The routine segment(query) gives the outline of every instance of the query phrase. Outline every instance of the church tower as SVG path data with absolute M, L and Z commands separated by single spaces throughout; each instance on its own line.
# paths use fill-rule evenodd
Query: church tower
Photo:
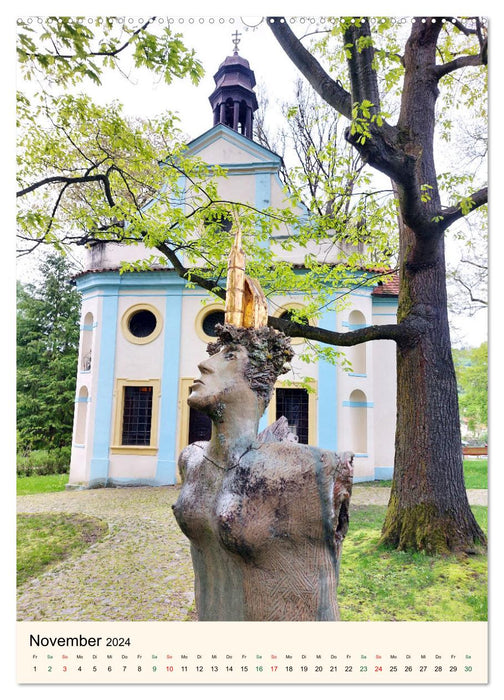
M 238 54 L 239 32 L 234 32 L 234 51 L 232 56 L 227 56 L 214 76 L 216 87 L 209 98 L 213 113 L 213 125 L 223 124 L 252 140 L 253 128 L 253 115 L 259 106 L 253 89 L 256 83 L 254 73 L 250 68 L 249 62 Z

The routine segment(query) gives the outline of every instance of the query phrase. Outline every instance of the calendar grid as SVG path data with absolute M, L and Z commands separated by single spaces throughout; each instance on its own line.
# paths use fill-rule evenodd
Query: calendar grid
M 342 684 L 418 683 L 487 684 L 487 622 L 455 623 L 412 622 L 370 623 L 337 622 L 333 623 L 207 623 L 189 622 L 81 623 L 19 622 L 18 627 L 18 682 L 22 684 L 69 683 L 149 683 L 153 684 L 210 683 L 272 684 L 277 683 L 329 683 Z

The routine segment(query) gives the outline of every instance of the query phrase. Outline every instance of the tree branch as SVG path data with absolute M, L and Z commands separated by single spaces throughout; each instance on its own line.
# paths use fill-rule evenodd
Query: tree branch
M 282 332 L 291 337 L 299 337 L 335 346 L 352 346 L 373 340 L 392 340 L 403 346 L 414 344 L 423 331 L 422 322 L 417 318 L 413 317 L 399 324 L 377 325 L 342 333 L 328 330 L 306 324 L 300 324 L 287 319 L 272 316 L 268 316 L 268 325 Z M 183 279 L 193 282 L 222 299 L 226 300 L 226 290 L 220 286 L 216 280 L 204 278 L 182 264 L 175 252 L 166 244 L 162 243 L 155 246 L 171 263 L 176 273 Z
M 380 112 L 380 99 L 376 71 L 373 66 L 374 54 L 374 47 L 366 43 L 364 48 L 359 48 L 359 40 L 364 39 L 370 40 L 371 34 L 369 21 L 362 18 L 360 23 L 349 25 L 344 32 L 344 42 L 346 47 L 350 47 L 350 55 L 347 61 L 351 85 L 351 98 L 353 104 L 362 102 L 366 100 L 370 102 L 369 110 L 372 115 Z
M 331 106 L 348 119 L 352 120 L 352 103 L 354 96 L 344 89 L 339 81 L 333 80 L 294 34 L 284 19 L 279 17 L 268 17 L 267 21 L 275 37 L 287 55 L 321 97 Z M 364 144 L 358 143 L 358 138 L 353 138 L 348 128 L 345 137 L 357 149 L 363 160 L 395 180 L 400 181 L 409 165 L 403 154 L 396 145 L 397 129 L 384 122 L 380 128 L 370 123 L 369 128 L 372 136 Z M 366 56 L 366 70 L 372 70 L 371 63 Z M 372 91 L 373 99 L 378 100 L 377 88 Z M 356 32 L 360 31 L 356 25 Z
M 326 102 L 347 118 L 351 120 L 352 112 L 351 96 L 343 87 L 340 82 L 332 79 L 308 50 L 302 44 L 289 27 L 284 17 L 267 17 L 267 23 L 277 40 L 288 56 L 312 86 Z
M 476 66 L 483 65 L 483 60 L 481 54 L 476 55 L 469 55 L 461 56 L 447 63 L 435 66 L 434 73 L 438 80 L 444 76 L 459 69 L 470 66 Z
M 67 186 L 75 184 L 93 182 L 100 182 L 104 185 L 106 197 L 109 206 L 114 207 L 115 203 L 111 193 L 108 175 L 100 174 L 88 175 L 75 177 L 57 176 L 51 176 L 43 179 L 17 192 L 15 197 L 21 197 L 39 188 L 49 184 L 63 183 Z
M 488 306 L 488 300 L 478 298 L 473 296 L 472 288 L 467 284 L 460 278 L 456 276 L 453 276 L 453 279 L 463 287 L 465 288 L 469 295 L 471 302 L 480 304 L 483 306 Z
M 447 20 L 460 31 L 467 36 L 478 34 L 477 30 L 467 26 L 463 24 L 459 19 L 453 18 L 448 17 Z
M 488 271 L 488 264 L 484 264 L 478 263 L 469 259 L 461 258 L 460 262 L 462 263 L 471 265 L 477 268 L 486 272 Z
M 169 260 L 177 274 L 183 279 L 193 282 L 222 299 L 225 300 L 226 296 L 226 290 L 220 287 L 215 280 L 207 279 L 199 275 L 192 270 L 183 265 L 174 251 L 165 243 L 156 244 L 156 248 Z
M 442 230 L 445 230 L 456 221 L 462 218 L 472 211 L 487 203 L 488 201 L 488 191 L 487 187 L 485 187 L 472 194 L 464 200 L 467 204 L 467 200 L 471 200 L 470 205 L 468 209 L 460 203 L 453 207 L 443 209 L 440 214 L 442 220 L 440 223 Z
M 314 326 L 299 324 L 287 319 L 269 316 L 267 324 L 291 337 L 303 338 L 339 347 L 349 347 L 375 340 L 391 340 L 403 347 L 413 345 L 423 333 L 424 325 L 419 319 L 411 319 L 398 324 L 374 325 L 347 332 L 332 331 Z
M 126 49 L 135 39 L 138 35 L 146 29 L 149 25 L 155 21 L 156 17 L 155 16 L 150 18 L 140 27 L 134 31 L 126 42 L 118 48 L 105 51 L 91 51 L 85 54 L 90 57 L 106 56 L 115 58 L 120 53 Z M 55 54 L 48 54 L 54 59 L 67 60 L 71 60 L 75 59 L 82 60 L 83 56 L 76 54 L 61 54 L 55 45 Z M 37 53 L 35 52 L 32 57 L 38 58 L 45 57 L 46 54 Z

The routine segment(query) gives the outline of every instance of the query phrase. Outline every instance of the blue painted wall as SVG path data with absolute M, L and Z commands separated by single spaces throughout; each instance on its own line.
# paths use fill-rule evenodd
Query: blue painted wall
M 95 416 L 95 423 L 89 482 L 90 486 L 107 484 L 109 473 L 109 451 L 111 440 L 115 358 L 118 305 L 118 298 L 117 287 L 108 287 L 103 293 L 101 317 L 96 329 L 100 334 L 100 348 Z
M 182 284 L 177 291 L 173 290 L 166 298 L 164 325 L 164 347 L 163 370 L 161 382 L 161 396 L 158 458 L 156 476 L 156 484 L 176 484 L 176 434 L 179 379 L 179 368 L 181 337 Z
M 336 399 L 337 395 L 337 367 L 325 359 L 319 360 L 318 384 L 318 399 L 317 422 L 318 435 L 317 446 L 323 449 L 337 451 L 338 447 L 337 403 Z M 335 310 L 330 311 L 326 311 L 319 321 L 319 325 L 323 328 L 336 331 L 337 315 Z

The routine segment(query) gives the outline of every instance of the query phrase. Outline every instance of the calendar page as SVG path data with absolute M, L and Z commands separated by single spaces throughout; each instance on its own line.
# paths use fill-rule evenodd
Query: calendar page
M 151 15 L 52 17 L 27 14 L 17 18 L 18 87 L 25 92 L 21 152 L 22 250 L 56 241 L 78 261 L 69 275 L 77 298 L 74 323 L 57 342 L 63 363 L 66 336 L 73 349 L 74 397 L 38 423 L 46 385 L 34 375 L 57 377 L 56 365 L 23 364 L 31 347 L 18 339 L 18 366 L 26 380 L 18 406 L 18 485 L 17 683 L 22 686 L 134 685 L 431 685 L 485 686 L 489 683 L 487 586 L 488 492 L 486 394 L 486 253 L 487 17 L 382 16 L 378 6 L 373 17 L 329 16 Z M 210 383 L 216 340 L 228 313 L 239 256 L 250 281 L 243 295 L 264 300 L 264 325 L 290 336 L 291 362 L 278 372 L 266 401 L 251 379 L 232 410 L 225 409 L 234 387 L 227 384 L 215 410 L 196 400 Z M 22 258 L 21 334 L 30 339 L 36 316 L 29 299 L 54 273 L 48 267 L 33 288 Z M 256 442 L 245 444 L 252 401 L 260 403 Z M 266 351 L 256 369 L 260 386 L 273 351 Z M 69 389 L 54 385 L 51 395 L 56 405 Z M 258 328 L 243 311 L 238 328 Z
M 388 684 L 393 683 L 478 684 L 487 683 L 487 623 L 421 623 L 387 622 L 365 623 L 340 622 L 327 624 L 286 622 L 270 623 L 119 622 L 107 623 L 18 623 L 18 677 L 22 683 L 75 683 L 232 684 L 345 683 Z

